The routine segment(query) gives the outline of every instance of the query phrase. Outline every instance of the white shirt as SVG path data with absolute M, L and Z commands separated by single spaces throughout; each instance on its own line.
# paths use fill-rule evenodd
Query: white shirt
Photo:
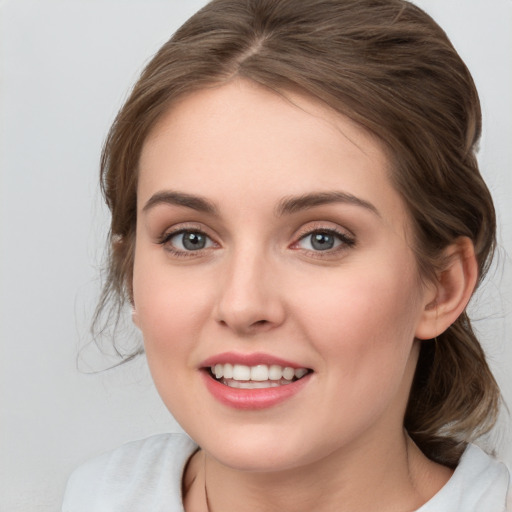
M 181 493 L 181 486 L 184 468 L 189 458 L 198 449 L 193 440 L 182 434 L 165 434 L 126 444 L 115 450 L 92 460 L 77 469 L 69 479 L 62 508 L 62 512 L 184 512 Z M 469 445 L 453 475 L 444 487 L 416 512 L 499 512 L 512 511 L 512 504 L 506 505 L 507 495 L 511 494 L 511 474 L 506 466 L 488 455 L 475 445 Z

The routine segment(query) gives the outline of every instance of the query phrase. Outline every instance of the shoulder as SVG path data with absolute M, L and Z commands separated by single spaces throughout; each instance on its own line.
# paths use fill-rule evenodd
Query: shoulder
M 453 512 L 454 510 L 466 512 L 504 512 L 512 509 L 507 508 L 507 495 L 510 500 L 511 484 L 511 473 L 505 464 L 487 454 L 480 448 L 475 445 L 468 445 L 453 475 L 446 485 L 427 503 L 416 512 Z
M 197 447 L 189 437 L 183 434 L 164 434 L 150 437 L 142 440 L 129 443 L 93 459 L 80 466 L 71 476 L 68 482 L 62 508 L 63 512 L 125 511 L 129 510 L 133 512 L 149 510 L 155 511 L 162 510 L 181 511 L 181 483 L 183 470 L 190 456 L 196 451 Z

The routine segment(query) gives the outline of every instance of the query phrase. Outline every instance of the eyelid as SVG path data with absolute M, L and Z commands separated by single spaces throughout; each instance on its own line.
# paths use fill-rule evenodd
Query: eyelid
M 220 245 L 212 234 L 210 234 L 208 229 L 196 223 L 188 223 L 180 223 L 164 230 L 161 235 L 158 236 L 156 243 L 163 246 L 165 250 L 174 256 L 183 257 L 190 257 L 199 256 L 212 249 L 220 247 Z M 183 250 L 175 247 L 169 244 L 170 240 L 174 237 L 186 232 L 198 233 L 206 237 L 211 242 L 210 246 L 192 251 L 193 250 Z
M 345 228 L 342 228 L 329 222 L 314 222 L 302 226 L 295 236 L 295 241 L 291 244 L 290 248 L 297 250 L 301 250 L 298 244 L 307 237 L 315 233 L 327 233 L 335 236 L 342 242 L 336 247 L 322 251 L 316 251 L 305 249 L 301 249 L 310 253 L 314 253 L 315 257 L 327 257 L 341 251 L 347 250 L 347 249 L 356 245 L 356 237 L 351 231 Z
M 354 233 L 347 228 L 334 223 L 329 221 L 321 222 L 323 221 L 314 221 L 305 224 L 301 226 L 294 236 L 297 241 L 302 238 L 312 233 L 321 231 L 336 234 L 342 238 L 352 240 L 355 242 L 356 237 Z
M 179 229 L 179 230 L 168 232 L 164 234 L 159 242 L 160 244 L 164 244 L 168 242 L 172 239 L 181 234 L 190 233 L 195 233 L 199 234 L 203 236 L 212 242 L 215 243 L 211 237 L 206 233 L 204 231 L 193 229 Z

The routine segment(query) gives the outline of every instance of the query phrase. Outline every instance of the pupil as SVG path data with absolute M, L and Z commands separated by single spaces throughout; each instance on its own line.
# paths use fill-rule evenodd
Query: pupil
M 183 241 L 183 245 L 186 249 L 191 250 L 199 250 L 204 248 L 206 242 L 205 238 L 201 234 L 195 233 L 184 233 L 182 241 Z
M 334 238 L 332 235 L 325 233 L 319 233 L 312 235 L 311 243 L 313 248 L 317 250 L 326 250 L 331 249 L 334 245 Z

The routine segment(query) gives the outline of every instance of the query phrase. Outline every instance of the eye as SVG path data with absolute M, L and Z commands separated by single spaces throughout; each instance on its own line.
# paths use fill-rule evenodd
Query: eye
M 160 243 L 168 247 L 172 252 L 186 252 L 199 251 L 214 246 L 214 242 L 203 232 L 196 230 L 179 230 L 181 231 L 165 234 Z
M 342 233 L 332 230 L 316 230 L 307 234 L 300 238 L 296 245 L 296 247 L 310 251 L 327 251 L 336 249 L 343 245 L 348 246 L 353 246 L 355 242 L 353 239 Z

